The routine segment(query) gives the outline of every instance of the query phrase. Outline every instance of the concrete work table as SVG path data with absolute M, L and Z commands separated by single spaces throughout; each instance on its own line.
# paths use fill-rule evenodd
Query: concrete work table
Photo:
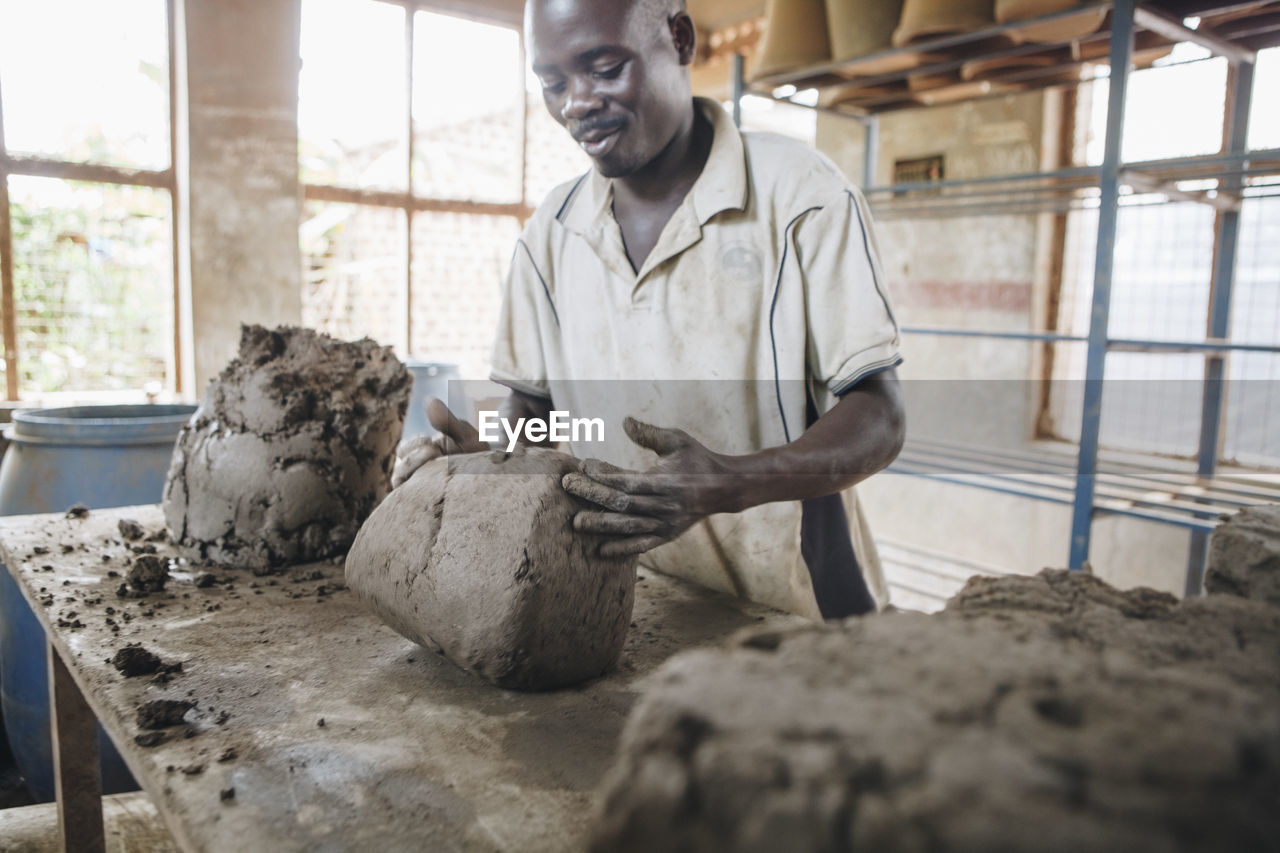
M 61 808 L 72 839 L 97 802 L 85 796 L 85 751 L 86 711 L 75 712 L 80 694 L 103 724 L 181 847 L 190 850 L 570 850 L 583 848 L 596 786 L 611 761 L 620 730 L 649 673 L 676 651 L 717 640 L 744 626 L 793 623 L 799 619 L 641 570 L 632 629 L 615 672 L 579 688 L 530 695 L 500 690 L 386 628 L 344 588 L 340 561 L 298 566 L 272 577 L 180 564 L 164 590 L 136 600 L 117 597 L 134 552 L 118 530 L 119 519 L 134 519 L 151 534 L 164 526 L 158 505 L 93 511 L 84 519 L 47 515 L 0 519 L 0 554 L 49 634 L 59 758 Z M 139 746 L 138 706 L 156 698 L 198 702 L 158 746 Z M 149 676 L 125 678 L 108 662 L 117 649 L 138 642 L 168 662 L 182 662 L 182 671 L 161 684 Z M 217 583 L 201 588 L 194 582 L 203 571 L 212 571 Z M 160 556 L 174 555 L 166 542 L 154 542 Z

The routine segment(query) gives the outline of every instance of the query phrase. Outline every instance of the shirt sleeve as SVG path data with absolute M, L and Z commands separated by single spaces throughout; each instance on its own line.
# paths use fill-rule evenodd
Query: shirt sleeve
M 512 389 L 536 396 L 550 398 L 546 353 L 544 347 L 547 323 L 559 326 L 547 281 L 534 260 L 523 235 L 517 243 L 504 287 L 502 303 L 491 356 L 491 379 Z
M 868 376 L 902 363 L 899 330 L 885 286 L 870 215 L 860 191 L 849 186 L 835 201 L 807 213 L 795 227 L 794 246 L 804 288 L 808 330 L 807 368 L 813 380 L 824 385 L 831 394 L 838 396 Z

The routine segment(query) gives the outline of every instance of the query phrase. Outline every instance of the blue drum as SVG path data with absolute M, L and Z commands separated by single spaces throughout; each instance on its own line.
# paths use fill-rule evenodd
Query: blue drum
M 460 417 L 466 418 L 465 397 L 462 392 L 460 371 L 457 365 L 408 359 L 403 363 L 413 376 L 413 385 L 402 432 L 402 440 L 422 435 L 435 435 L 437 431 L 430 426 L 425 413 L 426 402 L 432 397 L 440 398 Z

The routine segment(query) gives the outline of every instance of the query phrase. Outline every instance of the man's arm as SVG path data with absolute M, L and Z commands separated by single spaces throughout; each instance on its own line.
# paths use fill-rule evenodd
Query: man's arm
M 603 555 L 639 554 L 672 540 L 701 519 L 716 513 L 737 512 L 768 502 L 810 499 L 838 492 L 885 468 L 895 459 L 905 439 L 905 418 L 897 372 L 890 370 L 869 377 L 841 396 L 840 401 L 792 443 L 739 456 L 715 453 L 681 430 L 659 428 L 630 419 L 623 425 L 631 440 L 658 453 L 658 463 L 643 472 L 626 471 L 595 459 L 584 462 L 581 473 L 566 474 L 563 485 L 568 491 L 604 509 L 580 511 L 575 517 L 575 529 L 610 537 L 600 548 Z

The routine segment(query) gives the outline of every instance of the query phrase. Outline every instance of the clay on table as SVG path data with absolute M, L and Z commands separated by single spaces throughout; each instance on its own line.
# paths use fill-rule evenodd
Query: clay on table
M 684 652 L 663 665 L 626 725 L 614 767 L 606 778 L 593 834 L 593 851 L 705 850 L 1062 851 L 1220 851 L 1274 848 L 1280 827 L 1280 606 L 1227 594 L 1183 601 L 1148 589 L 1121 591 L 1085 574 L 1048 570 L 1035 577 L 973 578 L 940 614 L 887 613 L 833 624 L 747 634 L 720 648 Z M 1255 571 L 1250 586 L 1264 586 Z
M 427 463 L 383 502 L 362 527 L 346 560 L 347 584 L 392 628 L 415 642 L 440 649 L 453 662 L 502 687 L 525 690 L 551 689 L 600 676 L 616 663 L 629 626 L 634 598 L 636 558 L 607 559 L 597 555 L 598 539 L 574 533 L 571 518 L 584 505 L 561 488 L 562 475 L 578 468 L 575 458 L 547 449 L 522 449 L 512 455 L 497 451 L 440 458 Z
M 210 385 L 200 406 L 177 440 L 164 492 L 164 516 L 183 555 L 197 561 L 269 571 L 280 566 L 324 559 L 344 552 L 361 524 L 390 488 L 390 473 L 411 387 L 411 375 L 388 348 L 368 339 L 343 343 L 307 328 L 244 326 L 238 356 Z

